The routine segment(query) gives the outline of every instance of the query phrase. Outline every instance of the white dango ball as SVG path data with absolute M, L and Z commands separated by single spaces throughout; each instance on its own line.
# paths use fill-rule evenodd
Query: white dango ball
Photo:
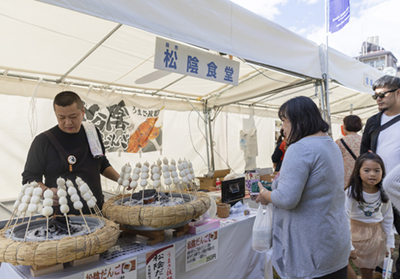
M 122 172 L 118 175 L 123 178 L 125 173 L 126 172 Z
M 69 211 L 69 206 L 66 204 L 62 204 L 60 208 L 60 211 L 64 214 L 68 213 Z
M 28 206 L 28 204 L 26 203 L 20 203 L 18 207 L 18 211 L 21 212 L 25 212 L 27 210 Z
M 182 164 L 178 164 L 178 170 L 181 171 L 184 169 L 183 165 Z
M 22 197 L 24 196 L 24 192 L 21 191 L 18 195 L 17 198 L 17 200 L 21 201 Z
M 164 171 L 163 176 L 165 179 L 170 178 L 170 172 L 168 171 L 166 172 L 165 173 Z
M 71 201 L 74 202 L 80 201 L 80 199 L 79 195 L 75 193 L 75 195 L 74 193 L 71 197 Z
M 71 197 L 72 196 L 77 193 L 77 191 L 75 187 L 72 187 L 68 188 L 68 193 Z
M 123 165 L 121 168 L 121 173 L 124 173 L 126 168 L 126 165 Z
M 150 165 L 147 161 L 142 165 L 149 167 Z
M 174 159 L 171 159 L 171 165 L 176 165 L 176 163 Z
M 91 208 L 95 207 L 96 204 L 94 200 L 91 199 L 87 201 L 87 204 L 89 208 Z
M 39 187 L 38 187 L 34 189 L 33 192 L 33 196 L 36 196 L 41 197 L 41 196 L 43 192 L 43 190 Z
M 30 183 L 30 186 L 35 188 L 36 186 L 37 188 L 38 184 L 36 181 L 34 181 Z
M 67 196 L 67 192 L 63 189 L 59 189 L 57 192 L 57 196 L 61 198 L 62 197 L 66 197 Z
M 162 162 L 158 157 L 157 164 L 159 166 L 161 166 Z
M 28 195 L 24 195 L 21 200 L 23 204 L 24 203 L 29 203 L 31 198 L 32 197 Z
M 167 185 L 171 185 L 172 183 L 172 179 L 171 178 L 167 178 L 166 180 L 165 178 L 164 184 Z
M 189 168 L 193 168 L 193 166 L 192 162 L 189 161 L 188 164 Z
M 76 184 L 79 185 L 81 184 L 82 180 L 80 177 L 77 177 L 75 181 Z
M 163 163 L 166 165 L 168 165 L 168 159 L 165 157 L 164 156 Z
M 160 171 L 159 167 L 156 166 L 152 168 L 152 172 L 155 173 L 159 173 Z
M 172 171 L 171 174 L 172 177 L 178 177 L 178 173 L 176 171 Z
M 147 180 L 143 179 L 140 181 L 140 186 L 145 187 L 147 184 L 148 183 Z
M 94 196 L 91 198 L 96 202 L 97 202 L 97 198 Z
M 88 185 L 85 183 L 83 184 L 79 187 L 80 192 L 83 194 L 89 191 L 90 190 Z
M 37 211 L 38 207 L 38 205 L 36 204 L 29 204 L 27 212 L 28 211 L 29 213 L 33 213 Z
M 129 185 L 129 180 L 128 179 L 124 179 L 122 185 L 124 187 L 128 187 Z
M 44 191 L 43 197 L 46 198 L 52 199 L 53 197 L 53 193 L 50 189 L 46 189 L 48 190 Z
M 163 165 L 162 167 L 162 171 L 165 172 L 169 171 L 169 166 L 167 165 Z
M 130 173 L 132 171 L 132 167 L 129 165 L 125 167 L 125 173 Z
M 53 208 L 50 206 L 45 206 L 42 211 L 42 214 L 47 217 L 53 214 Z
M 145 173 L 149 172 L 149 167 L 144 165 L 141 170 L 143 172 L 141 173 Z
M 59 177 L 56 181 L 56 182 L 58 186 L 62 186 L 65 185 L 65 181 L 66 182 L 64 178 Z
M 73 204 L 74 208 L 77 210 L 79 210 L 83 208 L 83 205 L 81 201 L 75 201 Z
M 142 165 L 139 161 L 138 164 L 137 162 L 135 166 L 138 168 L 141 168 L 142 166 Z
M 135 174 L 139 174 L 140 172 L 140 168 L 136 167 L 135 169 L 134 167 L 133 173 Z
M 123 177 L 125 180 L 130 178 L 130 174 L 129 173 L 125 173 Z
M 180 180 L 178 177 L 173 177 L 173 180 L 174 184 L 179 184 Z
M 64 196 L 62 197 L 60 197 L 59 200 L 59 204 L 64 205 L 64 204 L 68 204 L 68 201 L 66 197 Z
M 123 179 L 121 176 L 119 179 L 118 177 L 117 183 L 120 185 L 122 185 Z
M 53 204 L 53 199 L 49 198 L 45 198 L 43 201 L 43 205 L 44 207 L 48 206 L 52 206 Z
M 67 179 L 66 184 L 67 187 L 74 187 L 73 182 L 71 180 Z
M 84 194 L 83 199 L 86 201 L 92 200 L 90 199 L 94 196 L 92 195 L 88 192 Z
M 28 187 L 26 188 L 24 193 L 26 194 L 24 195 L 28 195 L 31 196 L 33 192 L 33 187 Z
M 21 201 L 20 200 L 16 200 L 13 206 L 13 208 L 14 210 L 18 208 L 21 203 Z
M 40 196 L 32 196 L 30 202 L 32 204 L 38 204 L 40 201 Z
M 154 173 L 152 176 L 153 180 L 159 180 L 160 178 L 160 174 L 158 173 Z
M 132 180 L 130 185 L 128 185 L 132 188 L 136 188 L 137 186 L 137 181 L 133 180 Z
M 155 180 L 153 184 L 153 185 L 155 188 L 159 188 L 161 185 L 161 181 L 159 180 Z
M 174 165 L 170 165 L 169 169 L 172 173 L 172 171 L 176 171 L 176 166 Z
M 133 174 L 132 176 L 132 180 L 135 181 L 137 181 L 139 179 L 139 175 L 137 174 Z
M 186 176 L 186 172 L 183 170 L 184 171 L 180 171 L 179 175 L 182 177 L 185 177 Z
M 144 172 L 145 173 L 141 173 L 141 179 L 148 179 L 149 175 L 148 173 Z
M 183 183 L 187 183 L 188 181 L 186 177 L 183 177 L 182 180 Z
M 26 188 L 29 187 L 31 187 L 29 183 L 25 184 L 24 184 L 21 189 L 21 192 L 24 193 Z

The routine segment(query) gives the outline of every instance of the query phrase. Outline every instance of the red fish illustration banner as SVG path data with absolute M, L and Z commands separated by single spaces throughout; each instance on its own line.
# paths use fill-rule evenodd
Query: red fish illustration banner
M 133 153 L 160 151 L 162 146 L 163 100 L 156 100 L 154 104 L 150 107 L 144 107 L 129 99 L 119 98 L 107 101 L 104 103 L 91 100 L 86 98 L 81 98 L 84 100 L 85 116 L 84 120 L 92 122 L 100 131 L 105 148 L 107 152 L 114 152 L 121 151 Z

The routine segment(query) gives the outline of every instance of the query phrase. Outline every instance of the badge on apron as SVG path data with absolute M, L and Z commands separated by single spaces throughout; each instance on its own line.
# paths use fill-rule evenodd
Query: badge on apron
M 77 162 L 75 161 L 77 161 L 75 156 L 71 155 L 67 158 L 67 160 L 69 164 L 69 171 L 71 172 L 73 171 L 72 166 L 73 165 Z

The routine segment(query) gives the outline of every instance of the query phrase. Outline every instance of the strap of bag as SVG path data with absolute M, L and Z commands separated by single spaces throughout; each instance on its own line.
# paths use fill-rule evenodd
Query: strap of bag
M 357 158 L 350 148 L 349 147 L 345 142 L 343 139 L 340 139 L 341 142 L 353 158 L 355 161 Z
M 60 143 L 53 134 L 48 130 L 44 132 L 44 133 L 56 149 L 58 152 L 61 159 L 62 165 L 64 165 L 65 168 L 68 169 L 68 164 L 67 159 L 69 155 L 65 150 Z
M 400 115 L 397 116 L 386 123 L 385 124 L 375 128 L 371 135 L 371 150 L 375 152 L 376 152 L 376 149 L 377 139 L 380 132 L 386 129 L 397 122 L 400 121 Z

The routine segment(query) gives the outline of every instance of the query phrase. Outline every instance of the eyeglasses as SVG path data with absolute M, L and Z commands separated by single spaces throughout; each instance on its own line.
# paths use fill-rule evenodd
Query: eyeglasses
M 398 88 L 384 92 L 378 93 L 379 94 L 374 94 L 372 97 L 375 101 L 378 97 L 382 99 L 383 98 L 384 98 L 387 93 L 391 93 L 396 91 L 400 88 Z

